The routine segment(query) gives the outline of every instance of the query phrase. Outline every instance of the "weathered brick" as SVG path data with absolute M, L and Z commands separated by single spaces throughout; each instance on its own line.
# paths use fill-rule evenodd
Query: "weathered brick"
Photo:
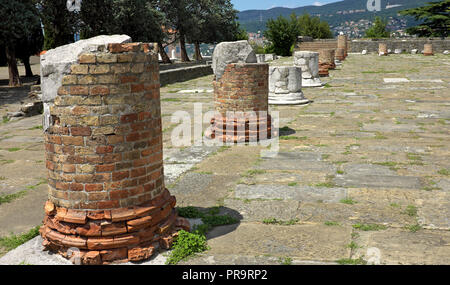
M 89 66 L 87 65 L 72 65 L 71 68 L 71 73 L 74 74 L 79 74 L 83 75 L 84 74 L 88 74 L 89 70 Z
M 90 95 L 109 95 L 110 91 L 108 86 L 100 85 L 96 86 L 94 86 L 90 87 L 89 94 Z
M 96 58 L 95 54 L 81 54 L 79 57 L 79 63 L 82 64 L 92 64 L 96 63 Z

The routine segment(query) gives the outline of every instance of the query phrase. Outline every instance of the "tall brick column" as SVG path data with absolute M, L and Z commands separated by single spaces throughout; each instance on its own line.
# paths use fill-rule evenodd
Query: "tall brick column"
M 319 50 L 319 75 L 322 76 L 329 76 L 329 72 L 330 68 L 332 70 L 336 68 L 335 59 L 335 50 L 333 49 L 323 49 Z
M 212 121 L 211 132 L 207 135 L 212 138 L 217 138 L 225 142 L 243 142 L 256 141 L 262 139 L 271 138 L 271 117 L 268 113 L 268 78 L 269 64 L 247 63 L 233 63 L 227 65 L 223 75 L 219 80 L 214 81 L 215 109 L 217 113 L 216 117 Z M 236 117 L 227 117 L 227 112 L 232 112 Z
M 380 43 L 379 46 L 379 55 L 382 56 L 386 56 L 388 55 L 388 51 L 387 44 L 385 43 Z
M 347 36 L 345 35 L 340 35 L 338 36 L 337 49 L 343 50 L 343 59 L 337 58 L 340 60 L 344 60 L 348 55 L 348 53 L 347 48 L 348 50 L 347 41 Z M 340 56 L 342 51 L 340 51 L 338 55 Z
M 81 54 L 78 60 L 62 78 L 62 84 L 54 101 L 54 106 L 50 107 L 51 123 L 45 134 L 49 189 L 49 200 L 45 206 L 46 214 L 41 232 L 45 248 L 59 253 L 68 258 L 73 257 L 68 248 L 80 249 L 80 256 L 82 264 L 105 264 L 113 262 L 137 261 L 149 258 L 160 247 L 169 248 L 178 228 L 190 229 L 185 220 L 178 218 L 175 209 L 176 198 L 170 195 L 164 184 L 158 55 L 150 51 L 149 44 L 128 43 L 124 44 L 110 44 L 97 50 Z
M 433 49 L 433 45 L 431 44 L 425 44 L 424 47 L 424 55 L 427 56 L 433 56 L 434 54 Z

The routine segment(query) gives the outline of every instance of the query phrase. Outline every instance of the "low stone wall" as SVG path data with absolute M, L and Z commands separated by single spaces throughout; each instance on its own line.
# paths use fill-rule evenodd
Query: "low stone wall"
M 400 49 L 403 51 L 409 52 L 414 49 L 420 50 L 419 52 L 423 50 L 425 44 L 433 44 L 433 49 L 435 53 L 441 53 L 446 50 L 450 50 L 450 38 L 444 39 L 445 40 L 435 38 L 431 39 L 425 38 L 420 38 L 416 39 L 405 39 L 373 40 L 361 39 L 363 40 L 352 40 L 351 43 L 350 52 L 361 52 L 366 49 L 369 52 L 378 52 L 378 48 L 380 43 L 387 43 L 387 48 L 393 51 L 396 49 Z
M 434 52 L 437 53 L 441 53 L 446 50 L 450 50 L 450 38 L 443 39 L 437 38 L 418 38 L 414 39 L 382 39 L 378 40 L 364 39 L 355 39 L 348 41 L 348 52 L 355 52 L 359 53 L 366 49 L 369 52 L 378 52 L 379 43 L 387 43 L 387 48 L 392 50 L 399 49 L 408 52 L 414 49 L 421 51 L 424 49 L 424 45 L 428 43 L 432 43 Z M 295 51 L 315 51 L 317 52 L 321 49 L 337 49 L 337 39 L 326 39 L 324 40 L 316 40 L 309 42 L 297 42 Z
M 195 66 L 166 70 L 160 72 L 160 78 L 161 86 L 166 86 L 164 85 L 172 84 L 177 82 L 181 82 L 213 74 L 213 68 L 209 65 L 198 65 L 200 66 Z

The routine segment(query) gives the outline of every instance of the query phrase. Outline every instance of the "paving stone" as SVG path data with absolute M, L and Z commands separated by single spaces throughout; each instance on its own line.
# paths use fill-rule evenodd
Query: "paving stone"
M 376 175 L 389 176 L 396 175 L 396 172 L 390 169 L 389 167 L 380 165 L 370 164 L 346 164 L 343 168 L 345 173 L 347 173 L 353 176 L 368 175 Z
M 178 182 L 175 187 L 169 190 L 174 195 L 178 194 L 189 195 L 197 195 L 203 192 L 206 187 L 211 183 L 213 179 L 211 174 L 189 173 L 185 174 Z
M 237 185 L 235 192 L 235 197 L 242 199 L 272 199 L 293 200 L 303 202 L 312 202 L 321 201 L 329 203 L 338 202 L 342 199 L 346 198 L 347 193 L 346 189 L 340 188 L 325 188 L 305 186 L 300 187 L 298 186 L 266 185 L 253 185 L 249 186 L 245 185 Z
M 425 131 L 421 130 L 419 126 L 415 125 L 402 124 L 384 123 L 377 123 L 373 124 L 364 124 L 363 129 L 363 130 L 367 131 L 376 132 L 412 132 L 410 131 L 417 132 L 423 132 Z
M 278 220 L 288 221 L 296 218 L 297 210 L 300 204 L 298 201 L 288 201 L 266 200 L 250 200 L 226 199 L 224 202 L 225 209 L 223 213 L 242 219 L 242 221 L 247 221 L 260 222 L 268 218 L 275 218 Z
M 400 176 L 374 175 L 359 175 L 348 174 L 340 176 L 333 179 L 333 181 L 337 186 L 341 187 L 362 188 L 366 187 L 379 188 L 394 188 L 417 189 L 422 189 L 423 186 L 419 178 L 415 177 Z
M 248 223 L 242 223 L 236 228 L 228 226 L 218 227 L 212 230 L 209 235 L 209 239 L 208 243 L 211 248 L 208 252 L 209 255 L 247 255 L 254 256 L 269 255 L 277 257 L 289 257 L 300 260 L 323 261 L 335 261 L 349 256 L 349 249 L 345 246 L 350 243 L 350 239 L 351 227 L 330 227 L 322 225 L 304 225 L 282 226 L 267 225 Z
M 418 221 L 423 227 L 431 229 L 450 230 L 450 192 L 433 191 L 433 195 L 428 198 L 424 199 L 420 199 L 416 200 L 418 207 Z
M 285 257 L 272 257 L 267 255 L 263 256 L 256 256 L 234 255 L 236 254 L 230 255 L 222 254 L 218 255 L 214 255 L 203 254 L 201 255 L 179 263 L 182 265 L 256 265 L 281 265 Z M 336 265 L 336 262 L 307 261 L 301 260 L 294 259 L 290 260 L 290 265 Z
M 362 246 L 352 258 L 356 258 L 367 255 L 369 249 L 379 253 L 379 264 L 396 265 L 400 264 L 417 265 L 439 265 L 450 264 L 450 232 L 446 231 L 439 231 L 421 230 L 413 233 L 403 229 L 388 229 L 383 231 L 379 231 L 359 232 L 360 236 L 356 242 L 360 246 Z

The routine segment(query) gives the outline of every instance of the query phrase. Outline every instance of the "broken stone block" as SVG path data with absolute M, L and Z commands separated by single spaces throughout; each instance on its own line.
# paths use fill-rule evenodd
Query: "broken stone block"
M 363 50 L 362 53 L 362 55 L 365 55 L 369 52 L 367 50 Z
M 400 49 L 395 49 L 394 53 L 397 54 L 401 54 L 402 52 L 402 50 Z
M 264 63 L 266 62 L 266 58 L 265 56 L 267 55 L 263 54 L 256 54 L 257 59 L 257 63 Z
M 255 53 L 248 41 L 242 40 L 244 41 L 228 42 L 223 42 L 217 45 L 214 51 L 213 56 L 213 62 L 212 66 L 215 76 L 215 80 L 220 80 L 224 73 L 227 66 L 232 63 L 257 63 L 257 58 Z
M 291 105 L 306 104 L 310 101 L 304 97 L 302 90 L 302 71 L 300 67 L 279 66 L 269 67 L 269 104 L 278 105 Z
M 300 67 L 302 71 L 302 83 L 303 87 L 319 87 L 323 85 L 319 77 L 319 52 L 303 51 L 298 51 L 294 53 L 294 66 Z
M 423 54 L 426 56 L 430 56 L 434 55 L 433 49 L 433 45 L 431 44 L 426 44 L 425 43 L 424 48 Z
M 383 43 L 380 43 L 379 46 L 379 56 L 386 56 L 390 53 L 389 52 L 387 48 L 387 44 Z
M 412 51 L 411 49 L 411 54 L 417 54 L 418 52 L 418 50 L 417 49 L 413 49 Z

